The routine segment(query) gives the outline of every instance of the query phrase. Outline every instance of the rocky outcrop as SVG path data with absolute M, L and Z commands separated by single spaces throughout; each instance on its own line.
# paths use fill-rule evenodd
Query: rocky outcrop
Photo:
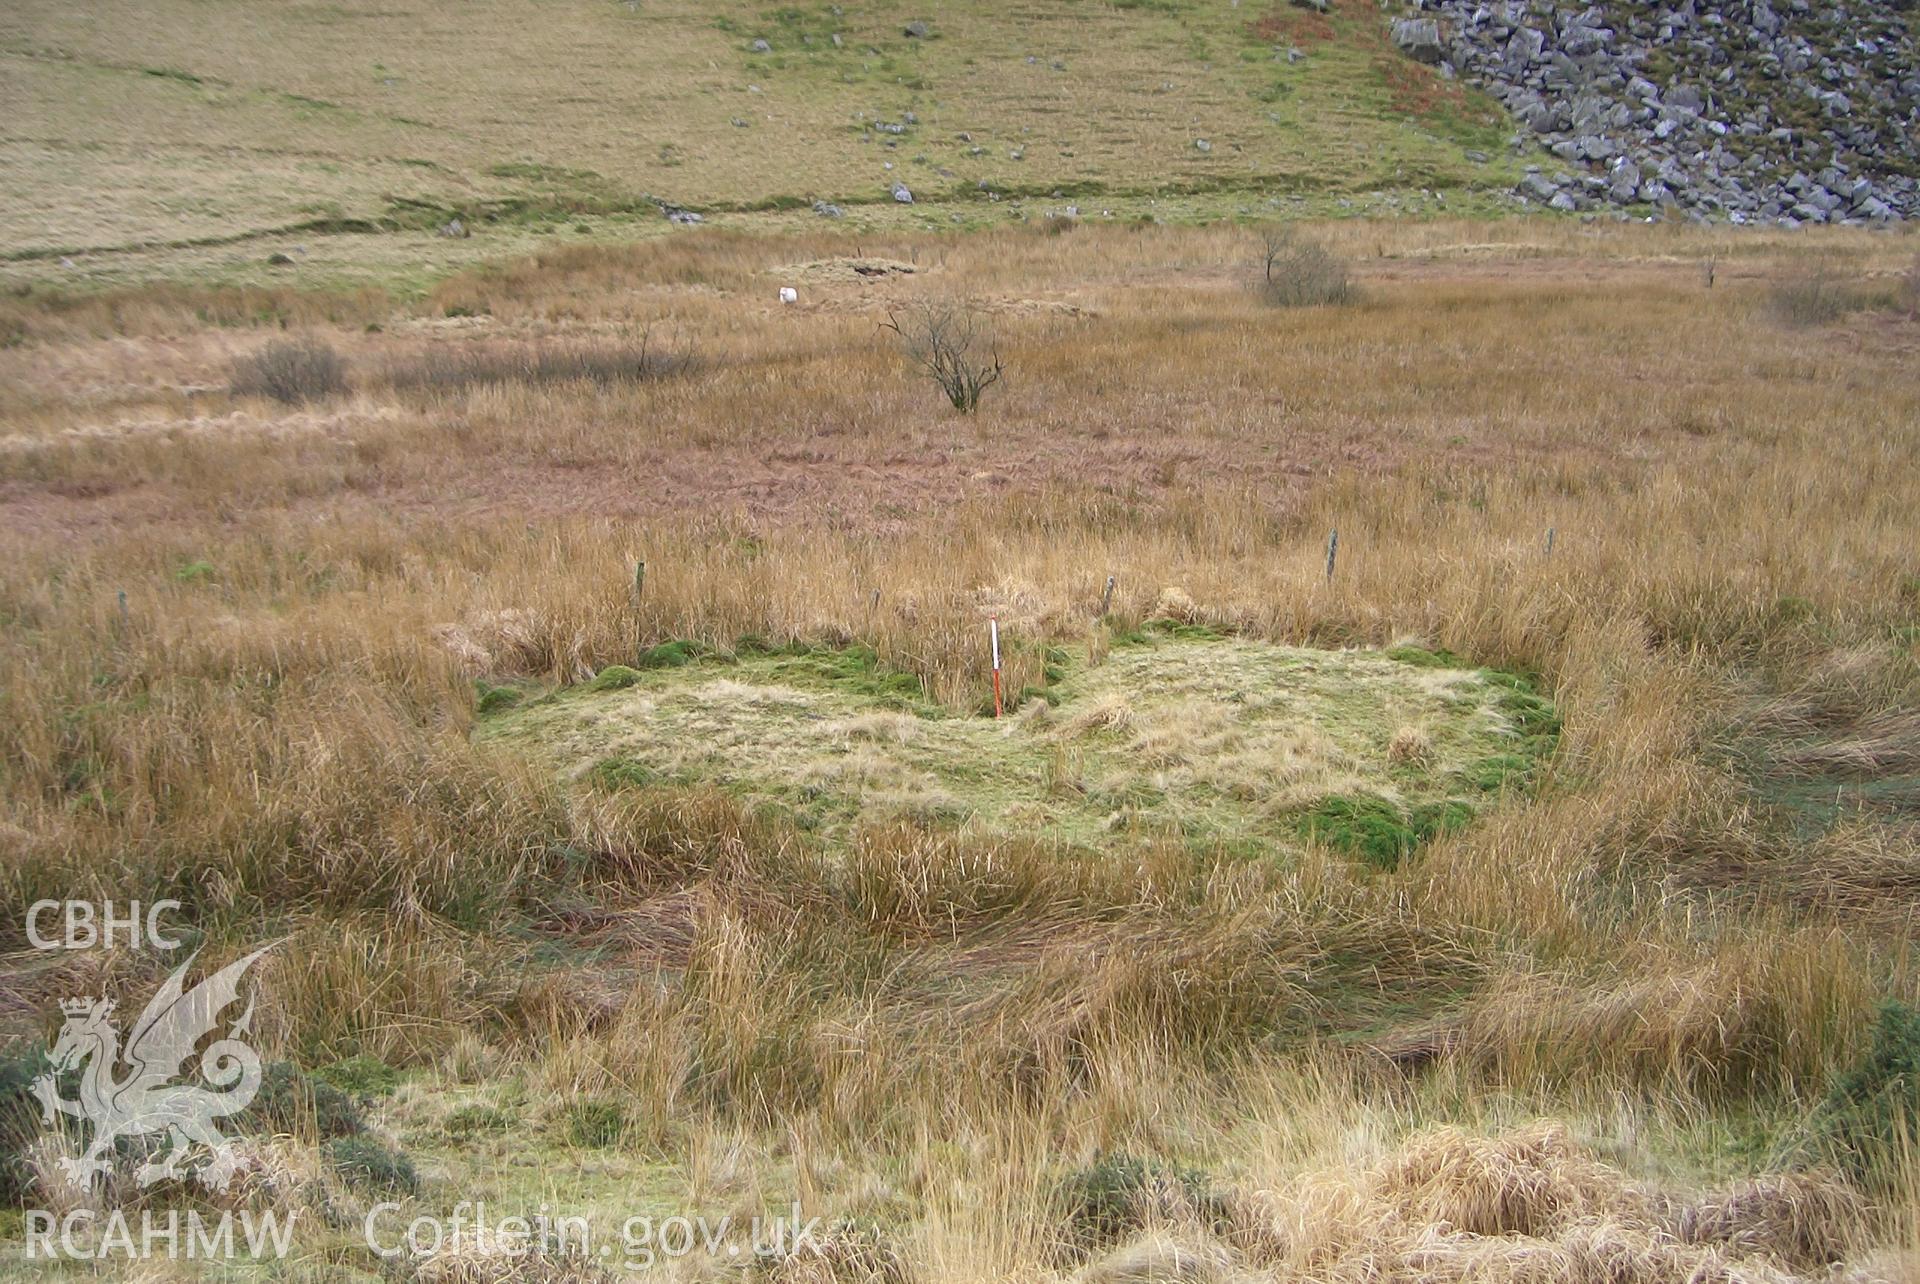
M 1878 223 L 1920 216 L 1920 69 L 1914 30 L 1920 19 L 1906 0 L 1610 0 L 1579 7 L 1542 0 L 1418 0 L 1412 7 L 1438 26 L 1443 72 L 1478 82 L 1505 104 L 1519 126 L 1516 146 L 1545 148 L 1554 158 L 1531 168 L 1516 192 L 1521 200 L 1567 210 L 1648 207 L 1694 217 L 1808 223 Z M 1407 52 L 1428 58 L 1424 31 L 1396 25 L 1395 37 Z

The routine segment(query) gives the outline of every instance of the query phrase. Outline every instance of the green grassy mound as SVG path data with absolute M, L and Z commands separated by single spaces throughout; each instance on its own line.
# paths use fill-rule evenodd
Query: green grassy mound
M 1096 666 L 1056 650 L 1051 687 L 1002 720 L 953 713 L 928 702 L 912 676 L 883 671 L 864 648 L 717 657 L 680 645 L 670 658 L 497 712 L 483 721 L 481 735 L 554 760 L 563 770 L 603 788 L 715 785 L 750 802 L 781 807 L 804 827 L 838 839 L 857 821 L 900 819 L 983 826 L 1092 846 L 1130 837 L 1227 844 L 1255 851 L 1316 839 L 1390 867 L 1426 838 L 1458 828 L 1511 784 L 1524 783 L 1552 745 L 1553 709 L 1518 678 L 1425 652 L 1327 651 L 1157 632 L 1118 645 Z

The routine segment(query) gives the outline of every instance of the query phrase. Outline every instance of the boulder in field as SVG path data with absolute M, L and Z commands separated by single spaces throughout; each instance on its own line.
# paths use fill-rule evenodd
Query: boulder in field
M 1436 64 L 1442 61 L 1445 53 L 1438 22 L 1430 18 L 1408 18 L 1396 20 L 1392 25 L 1391 34 L 1393 42 L 1403 53 L 1425 63 Z

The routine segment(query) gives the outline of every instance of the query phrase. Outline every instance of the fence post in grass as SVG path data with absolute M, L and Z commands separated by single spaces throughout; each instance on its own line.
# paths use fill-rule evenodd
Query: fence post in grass
M 1116 582 L 1116 577 L 1110 574 L 1106 580 L 1098 616 L 1103 621 L 1109 613 Z
M 1000 718 L 1003 712 L 1001 674 L 1001 657 L 997 616 L 993 614 L 990 618 L 990 634 L 993 694 L 994 698 L 994 718 Z
M 635 639 L 635 653 L 636 661 L 645 651 L 645 632 L 641 612 L 646 570 L 645 560 L 637 560 L 635 566 L 633 585 L 633 596 Z
M 1335 574 L 1338 540 L 1337 528 L 1333 528 L 1330 533 L 1327 545 L 1326 562 L 1326 580 L 1331 583 Z
M 128 599 L 126 591 L 122 589 L 117 592 L 117 604 L 120 628 L 124 636 L 129 630 L 129 618 Z
M 1551 558 L 1554 548 L 1556 531 L 1554 527 L 1549 527 L 1547 532 L 1545 550 L 1547 556 Z

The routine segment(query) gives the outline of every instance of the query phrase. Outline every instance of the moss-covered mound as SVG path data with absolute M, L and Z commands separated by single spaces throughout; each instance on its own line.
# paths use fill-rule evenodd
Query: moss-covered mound
M 483 722 L 482 735 L 551 759 L 564 770 L 606 788 L 715 785 L 750 801 L 784 807 L 803 826 L 837 838 L 858 820 L 915 819 L 992 827 L 1101 847 L 1129 837 L 1181 839 L 1263 849 L 1318 839 L 1388 866 L 1428 836 L 1460 827 L 1510 785 L 1525 784 L 1551 746 L 1556 728 L 1552 707 L 1511 673 L 1463 667 L 1450 656 L 1417 650 L 1331 651 L 1149 631 L 1115 647 L 1097 664 L 1056 651 L 1052 687 L 1002 720 L 956 714 L 927 702 L 912 676 L 884 672 L 864 649 L 692 658 L 685 663 L 621 670 L 619 682 L 592 682 L 502 711 Z

